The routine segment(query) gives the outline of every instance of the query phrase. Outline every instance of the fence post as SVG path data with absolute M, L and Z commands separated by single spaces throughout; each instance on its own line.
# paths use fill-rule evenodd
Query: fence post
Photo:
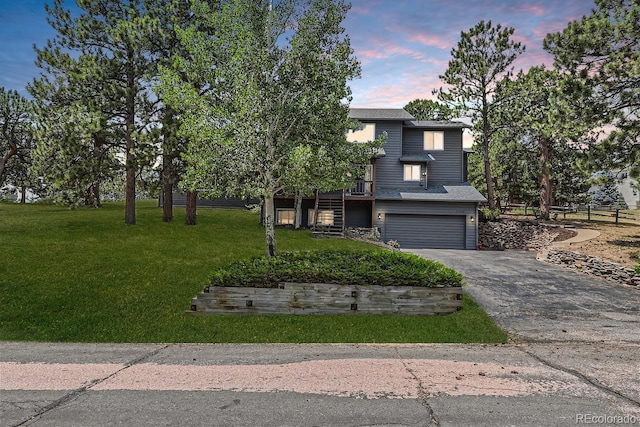
M 616 209 L 616 214 L 614 215 L 616 215 L 615 219 L 615 223 L 618 224 L 619 214 L 619 209 Z
M 588 221 L 591 221 L 591 206 L 589 203 L 588 208 Z

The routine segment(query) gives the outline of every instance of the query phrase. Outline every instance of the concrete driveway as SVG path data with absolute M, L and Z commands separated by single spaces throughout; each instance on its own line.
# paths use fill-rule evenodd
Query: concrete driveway
M 583 342 L 640 343 L 640 288 L 623 285 L 619 285 L 536 260 L 536 253 L 529 251 L 470 251 L 424 249 L 407 251 L 426 258 L 436 260 L 458 271 L 464 275 L 468 285 L 465 289 L 515 342 Z

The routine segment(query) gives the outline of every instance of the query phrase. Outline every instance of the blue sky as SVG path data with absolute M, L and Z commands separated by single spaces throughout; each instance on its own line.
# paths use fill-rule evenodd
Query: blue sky
M 542 41 L 547 33 L 561 31 L 570 22 L 590 13 L 595 4 L 589 0 L 352 0 L 352 6 L 344 25 L 350 37 L 355 54 L 362 64 L 362 78 L 351 82 L 353 94 L 352 107 L 377 107 L 398 108 L 417 98 L 433 98 L 431 90 L 442 85 L 439 76 L 446 70 L 451 50 L 459 40 L 461 31 L 467 31 L 481 20 L 515 28 L 514 39 L 526 45 L 526 51 L 515 64 L 517 70 L 540 64 L 552 65 L 552 59 L 542 50 Z M 0 0 L 0 86 L 26 94 L 26 84 L 38 76 L 39 70 L 34 66 L 35 56 L 33 45 L 43 47 L 54 35 L 46 20 L 43 0 Z M 73 5 L 73 1 L 65 0 L 66 5 Z

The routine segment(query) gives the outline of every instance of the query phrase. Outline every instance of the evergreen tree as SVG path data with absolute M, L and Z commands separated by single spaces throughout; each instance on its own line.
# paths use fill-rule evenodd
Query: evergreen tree
M 611 172 L 606 172 L 595 174 L 594 185 L 588 192 L 591 200 L 591 203 L 597 206 L 610 206 L 619 209 L 627 209 L 628 207 L 622 195 L 618 190 L 616 180 Z
M 26 177 L 26 173 L 19 172 L 27 169 L 27 165 L 33 143 L 33 108 L 32 103 L 21 96 L 14 90 L 7 90 L 3 87 L 0 88 L 0 188 L 9 176 L 11 183 L 20 185 L 20 176 Z
M 149 123 L 153 105 L 150 96 L 148 82 L 152 68 L 146 41 L 153 28 L 153 22 L 148 13 L 149 3 L 142 0 L 106 0 L 98 2 L 87 0 L 76 0 L 81 15 L 73 18 L 69 10 L 64 9 L 62 0 L 54 0 L 53 7 L 46 6 L 49 17 L 48 22 L 57 33 L 44 49 L 37 49 L 38 64 L 44 71 L 44 75 L 29 88 L 44 111 L 51 112 L 55 109 L 57 117 L 64 117 L 68 109 L 77 113 L 86 112 L 91 118 L 94 145 L 90 148 L 96 152 L 105 150 L 109 147 L 117 147 L 122 150 L 126 178 L 125 191 L 125 224 L 135 224 L 136 177 L 144 160 L 155 158 L 146 151 L 154 148 L 153 143 L 143 136 L 149 132 Z M 91 175 L 93 164 L 77 162 L 78 175 Z M 64 142 L 71 144 L 86 144 L 86 138 L 68 136 Z M 100 138 L 107 134 L 112 138 L 109 142 Z M 42 143 L 55 144 L 54 140 L 47 138 Z M 74 152 L 78 147 L 70 146 L 68 152 Z M 52 126 L 45 124 L 41 129 L 45 130 Z M 78 119 L 82 117 L 65 117 Z
M 403 108 L 418 120 L 427 121 L 443 121 L 450 120 L 454 114 L 454 110 L 446 104 L 441 103 L 437 101 L 426 99 L 415 99 L 406 104 Z
M 591 14 L 569 24 L 563 31 L 548 35 L 544 41 L 544 48 L 554 55 L 556 67 L 593 86 L 595 99 L 601 106 L 595 117 L 585 119 L 597 122 L 604 118 L 615 128 L 603 142 L 593 147 L 589 164 L 593 170 L 611 169 L 618 170 L 630 168 L 632 176 L 640 176 L 640 61 L 640 0 L 595 0 L 596 7 Z
M 452 58 L 445 73 L 439 77 L 449 86 L 436 91 L 439 100 L 454 108 L 459 116 L 470 116 L 474 123 L 474 129 L 478 137 L 477 142 L 483 157 L 486 191 L 489 207 L 495 209 L 496 203 L 490 157 L 490 144 L 496 129 L 492 127 L 489 118 L 491 111 L 499 105 L 500 101 L 495 95 L 496 84 L 503 78 L 510 75 L 513 70 L 512 62 L 526 49 L 519 43 L 511 40 L 514 28 L 504 28 L 499 24 L 494 27 L 491 22 L 482 21 L 467 32 L 462 32 L 460 40 L 451 53 Z
M 557 72 L 547 70 L 543 67 L 532 67 L 527 73 L 521 72 L 512 80 L 504 78 L 498 85 L 496 93 L 501 100 L 500 104 L 491 111 L 490 120 L 495 128 L 506 129 L 506 136 L 521 144 L 536 155 L 537 160 L 529 166 L 529 171 L 535 171 L 538 179 L 537 190 L 539 197 L 540 214 L 543 219 L 549 219 L 550 208 L 553 202 L 555 178 L 553 172 L 554 166 L 561 158 L 560 153 L 565 156 L 573 152 L 576 159 L 583 139 L 590 129 L 589 123 L 579 119 L 590 107 L 590 88 Z

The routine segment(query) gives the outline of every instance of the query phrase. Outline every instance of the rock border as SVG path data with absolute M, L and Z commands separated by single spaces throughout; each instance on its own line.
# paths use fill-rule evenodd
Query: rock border
M 479 227 L 479 239 L 484 249 L 495 250 L 513 249 L 518 250 L 534 250 L 538 251 L 537 260 L 557 265 L 619 284 L 634 286 L 636 289 L 640 289 L 640 274 L 636 274 L 634 270 L 618 263 L 607 261 L 601 258 L 559 248 L 553 246 L 553 242 L 559 233 L 553 231 L 555 227 L 532 220 L 522 220 L 507 218 L 500 218 L 500 220 L 491 222 L 480 222 Z
M 554 248 L 548 248 L 538 253 L 537 259 L 539 260 L 571 269 L 593 276 L 615 282 L 633 286 L 640 289 L 640 274 L 636 274 L 634 270 L 617 263 L 612 262 L 577 252 Z

